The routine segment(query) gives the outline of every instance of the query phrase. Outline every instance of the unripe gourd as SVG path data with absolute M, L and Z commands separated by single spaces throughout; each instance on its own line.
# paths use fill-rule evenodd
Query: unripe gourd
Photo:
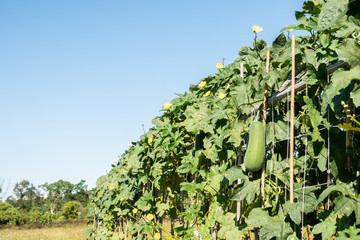
M 257 171 L 261 169 L 265 159 L 265 128 L 262 122 L 253 122 L 250 127 L 250 131 L 249 140 L 247 148 L 245 155 L 244 162 L 245 166 L 248 171 Z

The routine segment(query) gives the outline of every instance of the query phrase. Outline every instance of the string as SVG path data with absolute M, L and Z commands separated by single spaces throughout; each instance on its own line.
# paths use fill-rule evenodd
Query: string
M 305 198 L 306 180 L 306 175 L 307 159 L 308 143 L 307 126 L 308 118 L 306 117 L 305 120 L 305 135 L 306 133 L 305 142 L 305 157 L 303 171 L 303 182 L 304 180 L 303 187 L 302 206 L 302 210 L 301 214 L 302 214 L 301 218 L 302 226 L 301 231 L 302 235 L 302 239 L 304 239 L 304 218 L 305 202 Z M 308 87 L 306 83 L 306 95 L 308 98 Z M 308 111 L 306 111 L 306 115 L 307 117 L 308 113 Z
M 328 125 L 328 138 L 327 140 L 328 150 L 327 163 L 328 161 L 327 168 L 328 177 L 327 180 L 327 186 L 329 186 L 330 182 L 331 174 L 330 176 L 331 171 L 330 166 L 330 128 Z M 327 81 L 328 85 L 330 81 L 330 77 L 329 70 L 327 70 Z M 330 122 L 330 111 L 328 110 L 327 117 L 327 121 L 329 125 Z M 327 210 L 329 210 L 329 205 L 330 197 L 328 197 L 327 202 Z

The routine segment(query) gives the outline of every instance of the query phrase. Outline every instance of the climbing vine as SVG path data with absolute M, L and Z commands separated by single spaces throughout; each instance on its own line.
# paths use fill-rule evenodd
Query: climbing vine
M 229 65 L 218 64 L 217 73 L 203 79 L 196 85 L 191 85 L 189 91 L 164 104 L 162 115 L 153 119 L 154 126 L 129 148 L 112 167 L 111 171 L 97 180 L 97 186 L 93 191 L 87 235 L 91 239 L 142 239 L 146 236 L 156 239 L 215 239 L 233 239 L 252 238 L 257 233 L 261 239 L 285 239 L 291 236 L 307 239 L 330 239 L 333 235 L 338 239 L 358 239 L 360 232 L 359 163 L 360 151 L 359 121 L 360 93 L 358 85 L 360 78 L 360 0 L 315 0 L 304 2 L 302 11 L 294 12 L 298 23 L 285 27 L 281 31 L 306 30 L 310 35 L 296 38 L 295 63 L 296 70 L 295 125 L 294 204 L 289 201 L 289 93 L 291 70 L 291 40 L 282 32 L 269 47 L 264 40 L 257 38 L 258 30 L 252 47 L 241 47 L 238 58 Z M 268 99 L 266 129 L 266 157 L 265 204 L 261 207 L 260 181 L 261 172 L 248 172 L 241 162 L 246 150 L 251 122 L 263 119 L 262 104 L 267 83 Z M 265 71 L 267 51 L 271 53 L 269 71 Z

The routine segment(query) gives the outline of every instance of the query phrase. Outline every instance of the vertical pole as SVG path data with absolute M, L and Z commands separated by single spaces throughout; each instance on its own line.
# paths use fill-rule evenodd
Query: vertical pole
M 238 224 L 240 224 L 241 212 L 241 201 L 237 202 L 237 217 L 236 219 Z M 242 152 L 240 146 L 237 158 L 238 157 L 237 161 L 238 159 L 238 165 L 241 165 L 242 161 Z M 238 185 L 242 184 L 241 183 L 241 179 L 238 179 L 237 182 Z
M 292 74 L 291 95 L 291 108 L 290 129 L 290 168 L 289 172 L 290 176 L 290 202 L 293 203 L 294 201 L 294 117 L 295 97 L 295 37 L 296 36 L 292 35 Z
M 262 166 L 261 183 L 261 207 L 264 208 L 265 206 L 265 185 L 266 167 L 266 162 L 265 160 Z M 263 106 L 263 123 L 265 128 L 266 128 L 267 112 L 267 104 L 268 90 L 268 86 L 266 82 L 265 83 L 265 88 Z M 269 70 L 270 52 L 268 51 L 267 50 L 266 67 L 266 71 L 268 74 Z
M 237 217 L 236 219 L 238 224 L 240 224 L 241 212 L 241 202 L 239 202 L 241 201 L 237 202 Z M 238 160 L 237 164 L 240 166 L 242 162 L 242 154 L 241 147 L 239 147 L 237 158 L 238 157 L 237 161 Z M 243 80 L 244 74 L 243 76 L 244 72 L 243 67 L 243 62 L 241 62 L 240 65 L 240 76 Z M 237 182 L 238 185 L 242 184 L 241 183 L 241 179 L 238 179 Z

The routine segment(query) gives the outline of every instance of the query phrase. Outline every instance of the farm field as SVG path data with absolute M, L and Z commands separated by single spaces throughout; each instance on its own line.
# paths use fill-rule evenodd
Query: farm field
M 87 226 L 85 224 L 81 225 L 72 225 L 60 227 L 51 227 L 31 229 L 0 229 L 0 240 L 41 240 L 67 240 L 69 239 L 74 240 L 87 239 L 84 235 Z

